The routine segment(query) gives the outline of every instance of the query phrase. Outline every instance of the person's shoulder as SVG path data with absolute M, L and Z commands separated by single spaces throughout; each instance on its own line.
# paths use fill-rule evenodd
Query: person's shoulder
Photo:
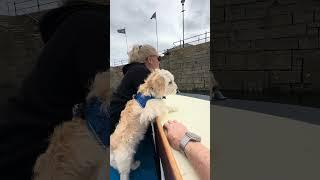
M 135 71 L 149 71 L 147 67 L 142 63 L 140 63 L 132 67 L 132 70 Z
M 126 73 L 134 75 L 136 74 L 137 76 L 138 74 L 143 75 L 148 75 L 150 72 L 148 68 L 143 64 L 139 64 L 135 65 L 129 69 L 128 68 L 128 72 Z
M 133 73 L 142 72 L 149 73 L 149 71 L 147 67 L 142 63 L 132 63 L 125 65 L 122 69 L 123 73 L 125 74 L 130 73 L 130 74 Z

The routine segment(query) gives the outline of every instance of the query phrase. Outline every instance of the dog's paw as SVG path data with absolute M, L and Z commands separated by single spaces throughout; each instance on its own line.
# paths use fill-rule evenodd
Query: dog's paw
M 118 169 L 116 163 L 116 161 L 114 160 L 110 160 L 110 166 L 114 168 L 114 169 Z
M 131 166 L 131 170 L 135 170 L 140 166 L 141 162 L 137 160 L 138 161 L 134 161 Z
M 151 112 L 145 112 L 141 114 L 140 117 L 140 123 L 143 124 L 147 124 L 151 122 L 155 119 L 155 115 Z
M 120 180 L 129 180 L 129 174 L 127 173 L 123 174 L 125 173 L 120 173 Z
M 178 107 L 174 106 L 168 106 L 168 111 L 169 113 L 173 112 L 177 112 L 178 111 Z

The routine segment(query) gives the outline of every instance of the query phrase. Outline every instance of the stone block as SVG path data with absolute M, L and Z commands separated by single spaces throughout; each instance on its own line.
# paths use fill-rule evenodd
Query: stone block
M 233 26 L 233 22 L 222 22 L 224 23 L 220 22 L 222 23 L 213 23 L 212 27 L 211 28 L 211 29 L 213 33 L 212 35 L 216 34 L 217 33 L 233 32 L 232 31 L 234 24 Z
M 257 1 L 253 0 L 214 0 L 216 1 L 212 1 L 214 7 L 215 6 L 219 6 L 232 5 L 238 5 L 251 3 L 255 3 Z
M 202 67 L 201 69 L 203 70 L 200 72 L 204 73 L 210 70 L 210 67 L 209 62 L 207 65 L 203 66 Z
M 284 49 L 282 50 L 291 49 L 297 49 L 299 46 L 299 40 L 296 38 L 279 38 L 277 39 L 263 39 L 255 40 L 254 44 L 254 48 L 256 49 L 265 50 L 279 50 Z
M 297 48 L 302 49 L 312 49 L 319 48 L 319 36 L 311 36 L 307 37 L 299 38 L 299 47 Z
M 315 10 L 315 21 L 319 22 L 320 20 L 320 10 Z
M 293 24 L 304 23 L 311 23 L 313 22 L 314 14 L 312 10 L 308 10 L 310 11 L 297 11 L 292 13 L 292 16 Z
M 220 6 L 224 6 L 226 4 L 226 0 L 216 0 L 212 2 L 214 8 L 215 7 Z
M 228 49 L 230 51 L 244 51 L 251 50 L 252 48 L 252 42 L 251 40 L 247 41 L 235 41 L 229 40 L 229 44 Z
M 294 12 L 299 11 L 300 8 L 296 4 L 292 3 L 294 4 L 282 5 L 278 5 L 270 6 L 268 10 L 268 15 L 276 15 L 291 14 L 291 12 Z
M 225 9 L 225 21 L 232 21 L 245 18 L 245 7 L 243 6 L 226 6 Z
M 299 0 L 277 0 L 279 4 L 285 5 L 283 4 L 290 4 L 295 3 Z
M 296 24 L 294 25 L 284 26 L 267 29 L 266 34 L 269 34 L 271 38 L 279 38 L 294 37 L 304 35 L 306 34 L 306 25 L 304 24 Z
M 214 22 L 212 23 L 216 23 L 223 22 L 225 21 L 225 7 L 214 7 L 210 10 L 212 11 L 212 16 L 213 16 L 211 20 Z
M 247 61 L 248 55 L 246 54 L 230 54 L 226 56 L 226 63 L 223 67 L 223 69 L 228 70 L 246 70 L 247 68 Z
M 197 89 L 202 90 L 200 89 L 204 89 L 204 84 L 197 84 L 199 83 L 195 84 L 194 88 Z
M 194 77 L 193 79 L 193 83 L 198 84 L 202 84 L 203 83 L 203 79 L 200 77 Z
M 314 22 L 316 23 L 310 23 L 306 25 L 306 35 L 309 36 L 319 36 L 320 28 L 320 23 Z
M 265 26 L 265 25 L 264 21 L 260 18 L 261 19 L 249 19 L 234 21 L 232 21 L 230 27 L 231 25 L 230 29 L 235 30 L 243 30 L 250 29 L 261 28 Z
M 235 31 L 233 32 L 233 36 L 231 36 L 235 39 L 233 40 L 240 41 L 246 41 L 250 40 L 263 39 L 267 37 L 266 31 L 262 29 L 250 29 L 248 30 L 243 30 Z
M 211 35 L 213 39 L 222 38 L 229 38 L 233 36 L 233 33 L 231 32 L 217 32 Z
M 265 82 L 265 72 L 261 71 L 249 71 L 251 72 L 245 71 L 216 71 L 214 72 L 216 80 L 218 81 L 220 85 L 222 90 L 239 90 L 246 91 L 249 87 L 254 88 L 254 85 L 258 90 L 258 85 L 263 86 Z
M 194 84 L 184 84 L 181 90 L 183 90 L 181 91 L 185 90 L 189 91 L 194 89 Z
M 288 83 L 286 84 L 293 83 L 299 83 L 301 82 L 300 75 L 301 72 L 297 71 L 274 71 L 272 72 L 271 73 L 271 83 L 276 84 L 281 84 Z
M 213 48 L 218 51 L 224 51 L 228 49 L 228 39 L 226 38 L 218 38 L 216 39 L 215 39 L 213 44 Z
M 306 72 L 304 75 L 304 82 L 307 83 L 311 83 L 312 85 L 312 90 L 315 92 L 319 92 L 320 88 L 320 72 L 318 71 L 314 71 L 312 72 Z
M 320 50 L 318 49 L 314 49 L 312 50 L 294 50 L 293 53 L 293 59 L 295 62 L 296 66 L 303 66 L 304 71 L 307 72 L 320 72 L 320 63 L 319 59 L 320 55 Z
M 271 2 L 269 1 L 262 1 L 251 4 L 250 4 L 245 7 L 245 15 L 246 17 L 251 19 L 260 18 L 267 16 L 267 11 L 271 4 Z
M 288 25 L 292 24 L 292 15 L 290 14 L 281 14 L 279 15 L 269 15 L 262 18 L 263 23 L 263 27 L 268 27 L 279 26 Z
M 247 65 L 247 69 L 252 70 L 290 70 L 291 68 L 291 61 L 292 59 L 291 54 L 291 50 L 287 51 L 263 51 L 255 53 L 249 54 L 248 56 Z
M 211 61 L 211 64 L 209 64 L 213 67 L 216 66 L 224 65 L 226 62 L 226 57 L 225 53 L 215 53 L 214 52 L 213 57 Z

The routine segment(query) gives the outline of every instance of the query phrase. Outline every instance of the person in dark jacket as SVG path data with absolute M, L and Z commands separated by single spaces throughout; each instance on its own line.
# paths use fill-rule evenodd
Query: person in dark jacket
M 1 142 L 0 153 L 1 157 L 0 166 L 1 171 L 0 175 L 1 179 L 30 179 L 32 175 L 32 170 L 35 162 L 38 156 L 45 151 L 48 145 L 48 139 L 55 126 L 72 118 L 72 109 L 75 104 L 85 102 L 85 98 L 89 90 L 90 82 L 98 72 L 105 71 L 109 66 L 109 6 L 107 1 L 96 0 L 80 1 L 73 0 L 65 3 L 62 7 L 52 10 L 45 14 L 39 24 L 41 35 L 45 44 L 32 71 L 22 84 L 20 93 L 10 100 L 2 114 L 0 126 L 0 138 Z
M 144 81 L 151 72 L 152 71 L 160 67 L 160 57 L 157 52 L 155 48 L 149 45 L 135 45 L 129 53 L 129 64 L 125 65 L 122 69 L 124 76 L 120 84 L 112 96 L 110 106 L 111 130 L 113 132 L 120 118 L 120 113 L 125 107 L 127 101 L 131 100 L 133 95 L 137 92 L 138 88 Z

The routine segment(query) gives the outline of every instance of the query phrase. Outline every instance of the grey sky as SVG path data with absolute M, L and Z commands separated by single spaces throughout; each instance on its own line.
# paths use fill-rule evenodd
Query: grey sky
M 156 49 L 156 34 L 155 32 L 156 28 L 155 19 L 150 19 L 155 10 L 157 13 L 158 32 L 159 42 L 159 51 L 171 48 L 173 42 L 182 39 L 182 21 L 181 4 L 180 0 L 113 0 L 111 3 L 111 14 L 110 31 L 111 47 L 110 51 L 111 55 L 111 64 L 120 59 L 127 59 L 127 50 L 125 36 L 124 34 L 117 33 L 117 29 L 126 28 L 129 49 L 129 51 L 133 44 L 143 44 L 147 43 L 153 45 Z M 185 5 L 185 38 L 211 31 L 210 30 L 210 0 L 186 0 Z

